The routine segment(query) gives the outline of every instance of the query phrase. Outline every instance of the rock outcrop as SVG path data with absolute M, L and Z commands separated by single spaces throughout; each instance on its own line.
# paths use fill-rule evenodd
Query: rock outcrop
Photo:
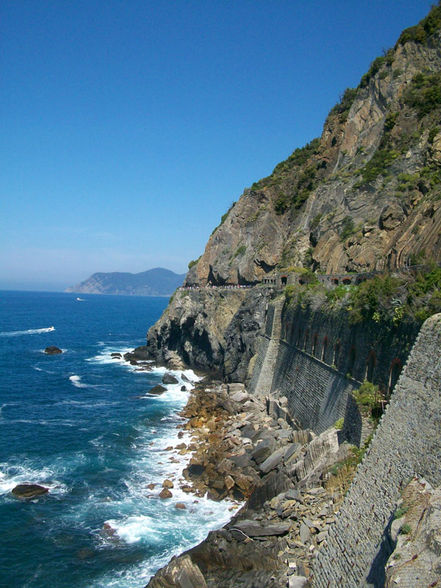
M 301 149 L 297 149 L 269 175 L 248 188 L 226 214 L 209 239 L 204 254 L 191 266 L 185 284 L 254 284 L 274 270 L 294 266 L 318 269 L 326 273 L 339 273 L 400 268 L 426 256 L 441 261 L 441 202 L 440 198 L 441 134 L 439 123 L 441 111 L 441 67 L 439 10 L 437 6 L 424 39 L 403 35 L 392 50 L 374 61 L 356 89 L 347 89 L 341 102 L 333 108 L 325 122 L 322 135 Z
M 244 381 L 248 376 L 248 370 L 250 361 L 257 351 L 257 336 L 264 324 L 270 293 L 267 289 L 229 289 L 205 288 L 196 290 L 178 290 L 160 319 L 148 332 L 148 350 L 151 358 L 159 364 L 164 364 L 173 369 L 181 369 L 184 364 L 209 372 L 217 373 L 230 381 Z
M 44 352 L 49 355 L 53 355 L 62 354 L 62 350 L 59 348 L 55 346 L 50 346 L 45 348 Z
M 36 484 L 19 484 L 12 489 L 13 496 L 19 499 L 26 500 L 30 500 L 48 493 L 49 489 L 40 485 Z

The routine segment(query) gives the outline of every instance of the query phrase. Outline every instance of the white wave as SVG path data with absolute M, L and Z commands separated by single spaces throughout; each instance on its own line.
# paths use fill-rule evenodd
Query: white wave
M 54 374 L 55 372 L 48 370 L 46 370 L 38 366 L 32 366 L 33 369 L 39 372 L 42 372 L 48 374 Z
M 55 331 L 55 327 L 51 325 L 51 327 L 35 329 L 22 330 L 18 331 L 10 331 L 0 332 L 0 336 L 5 336 L 3 337 L 12 336 L 28 335 L 37 334 L 41 334 L 50 332 Z
M 74 386 L 78 388 L 86 388 L 89 386 L 88 385 L 81 382 L 81 376 L 77 375 L 73 375 L 69 377 L 69 379 Z
M 130 516 L 120 521 L 113 519 L 105 521 L 110 527 L 116 531 L 117 535 L 127 543 L 134 543 L 144 539 L 149 541 L 149 543 L 156 543 L 160 542 L 163 534 L 158 527 L 157 521 L 146 515 L 139 515 L 137 516 Z
M 55 479 L 53 470 L 47 468 L 43 468 L 39 470 L 33 468 L 29 466 L 9 464 L 5 462 L 0 464 L 0 494 L 8 494 L 16 485 L 28 483 L 41 485 L 48 488 L 50 493 L 55 494 L 61 494 L 66 493 L 68 489 L 65 484 Z
M 101 364 L 109 364 L 122 365 L 131 369 L 135 368 L 137 366 L 133 366 L 122 357 L 125 353 L 133 351 L 133 348 L 131 347 L 122 348 L 114 346 L 105 346 L 101 352 L 94 356 L 90 358 L 86 359 L 86 361 Z M 121 354 L 121 358 L 112 357 L 111 353 L 117 353 Z

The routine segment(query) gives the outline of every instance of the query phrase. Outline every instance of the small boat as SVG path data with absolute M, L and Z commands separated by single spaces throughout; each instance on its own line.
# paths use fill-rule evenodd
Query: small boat
M 84 301 L 86 300 L 79 297 L 77 297 L 76 300 L 79 301 Z
M 54 326 L 50 326 L 48 329 L 48 331 L 55 331 L 55 327 Z

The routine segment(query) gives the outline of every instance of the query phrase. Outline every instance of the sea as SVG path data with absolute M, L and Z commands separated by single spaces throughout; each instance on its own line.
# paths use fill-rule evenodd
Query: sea
M 198 380 L 193 371 L 173 372 L 179 383 L 168 387 L 162 396 L 149 395 L 149 390 L 161 382 L 165 369 L 154 367 L 149 373 L 110 354 L 125 352 L 145 343 L 147 329 L 158 319 L 169 301 L 165 298 L 1 291 L 0 296 L 0 587 L 143 587 L 150 577 L 173 556 L 199 543 L 209 531 L 225 524 L 231 516 L 232 504 L 196 497 L 180 490 L 181 474 L 189 457 L 180 453 L 176 446 L 189 440 L 187 431 L 178 438 L 184 420 L 179 414 L 186 403 L 191 385 Z M 10 491 L 17 485 L 25 483 L 39 484 L 50 489 L 46 495 L 28 501 L 17 500 Z M 173 480 L 172 499 L 159 499 L 164 479 Z M 43 349 L 54 345 L 63 350 L 61 355 L 46 355 Z M 176 502 L 184 503 L 185 509 L 176 508 Z

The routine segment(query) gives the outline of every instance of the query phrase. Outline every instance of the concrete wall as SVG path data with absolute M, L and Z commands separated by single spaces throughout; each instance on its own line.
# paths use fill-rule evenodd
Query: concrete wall
M 353 588 L 369 584 L 381 587 L 381 545 L 384 532 L 391 518 L 401 490 L 414 475 L 424 476 L 432 485 L 441 485 L 441 396 L 441 315 L 436 315 L 425 321 L 396 387 L 390 403 L 383 417 L 368 451 L 357 471 L 356 477 L 342 505 L 335 524 L 331 527 L 326 546 L 319 551 L 314 567 L 314 584 L 317 588 L 340 587 Z

